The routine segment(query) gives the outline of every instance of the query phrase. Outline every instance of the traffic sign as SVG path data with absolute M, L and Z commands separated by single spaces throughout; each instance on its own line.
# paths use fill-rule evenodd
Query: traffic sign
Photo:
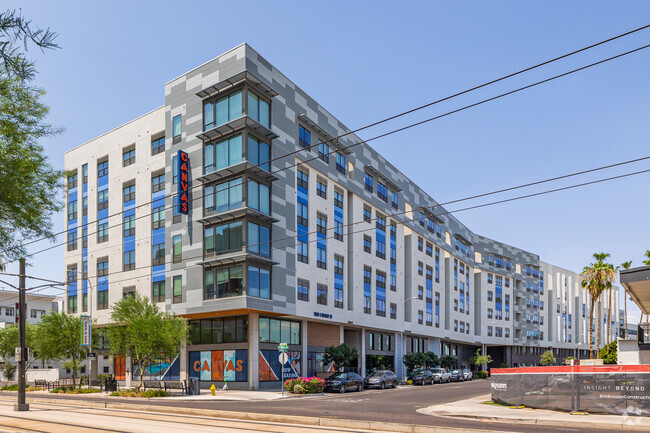
M 20 361 L 21 353 L 21 347 L 17 346 L 19 347 L 15 347 L 15 357 L 16 361 Z M 29 359 L 29 349 L 27 348 L 25 348 L 25 358 L 28 359 Z
M 285 364 L 288 362 L 288 354 L 285 352 L 281 352 L 279 355 L 279 360 L 280 364 L 284 365 Z
M 280 343 L 278 346 L 278 350 L 281 352 L 287 352 L 288 350 L 288 343 Z
M 21 347 L 16 347 L 15 350 L 15 358 L 18 360 L 22 359 L 21 358 Z
M 86 358 L 91 360 L 95 360 L 97 358 L 97 354 L 94 352 L 87 352 L 86 354 Z

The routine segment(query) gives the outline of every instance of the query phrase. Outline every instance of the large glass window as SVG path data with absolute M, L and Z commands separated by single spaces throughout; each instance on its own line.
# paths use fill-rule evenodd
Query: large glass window
M 248 296 L 258 297 L 267 299 L 271 299 L 270 276 L 270 272 L 269 270 L 252 266 L 248 266 L 248 285 L 247 292 Z
M 237 178 L 232 180 L 215 185 L 206 186 L 204 190 L 204 208 L 206 213 L 218 213 L 242 207 L 243 203 L 242 192 L 242 178 Z
M 101 222 L 103 223 L 98 223 L 97 240 L 98 243 L 100 243 L 108 241 L 108 222 Z
M 134 184 L 123 187 L 123 200 L 125 203 L 135 199 L 135 184 Z
M 262 98 L 253 93 L 249 91 L 248 94 L 248 116 L 259 122 L 259 123 L 268 128 L 270 127 L 270 109 L 269 103 Z
M 180 143 L 182 134 L 182 119 L 181 115 L 178 115 L 173 118 L 172 124 L 173 144 L 175 144 Z
M 336 170 L 343 174 L 346 174 L 346 157 L 340 153 L 336 153 Z
M 301 344 L 300 339 L 300 322 L 270 318 L 260 317 L 259 320 L 260 342 L 276 343 Z
M 135 148 L 133 148 L 124 152 L 123 153 L 123 166 L 125 167 L 131 165 L 135 163 Z
M 152 212 L 152 229 L 157 229 L 161 228 L 165 226 L 165 209 L 164 205 L 154 208 Z
M 173 279 L 173 303 L 181 303 L 182 301 L 182 276 L 174 276 Z
M 270 256 L 270 251 L 271 247 L 270 242 L 270 228 L 252 222 L 248 222 L 248 251 L 265 256 Z
M 243 223 L 240 221 L 233 223 L 220 225 L 206 228 L 204 232 L 204 249 L 206 254 L 225 254 L 237 251 L 241 251 L 243 243 L 242 238 L 242 229 Z
M 221 298 L 241 295 L 243 288 L 243 266 L 233 266 L 233 267 L 214 269 L 209 269 L 205 271 L 204 280 L 204 293 L 205 299 Z
M 215 143 L 207 144 L 204 149 L 204 173 L 207 174 L 234 165 L 243 161 L 242 137 L 241 134 Z
M 164 302 L 165 300 L 165 281 L 160 281 L 156 282 L 152 282 L 152 298 L 154 302 Z
M 253 180 L 248 180 L 248 207 L 259 211 L 265 214 L 270 214 L 270 190 L 269 186 L 257 182 Z
M 98 178 L 109 175 L 108 174 L 108 161 L 105 161 L 98 163 L 97 170 L 98 168 Z
M 135 269 L 135 250 L 130 250 L 132 251 L 124 251 L 123 256 L 123 270 L 126 271 Z
M 180 263 L 182 260 L 182 235 L 176 235 L 174 236 L 173 237 L 173 252 L 172 250 L 173 258 L 173 263 Z
M 163 172 L 162 174 L 152 177 L 152 193 L 160 191 L 165 189 L 165 175 Z
M 135 215 L 129 215 L 123 217 L 123 236 L 126 237 L 135 235 Z
M 156 155 L 156 154 L 164 152 L 165 148 L 165 138 L 164 136 L 157 139 L 153 140 L 152 141 L 152 155 Z
M 311 145 L 311 134 L 308 130 L 301 126 L 299 126 L 299 145 L 304 148 L 309 148 Z
M 68 204 L 68 221 L 73 220 L 77 218 L 77 202 L 76 200 L 74 201 L 70 201 Z
M 247 160 L 251 163 L 258 166 L 266 171 L 270 171 L 270 166 L 269 162 L 270 158 L 270 148 L 269 144 L 263 141 L 260 141 L 253 137 L 249 135 L 248 139 Z
M 98 192 L 98 208 L 97 206 L 98 211 L 100 210 L 107 209 L 108 207 L 108 190 L 103 190 Z
M 329 157 L 330 149 L 328 144 L 321 141 L 319 141 L 318 150 L 318 156 L 323 162 L 328 163 L 329 163 Z
M 164 243 L 162 244 L 157 244 L 152 246 L 152 266 L 157 266 L 166 264 L 165 263 L 165 245 Z
M 206 102 L 204 105 L 204 131 L 238 118 L 242 116 L 242 91 L 238 91 L 215 101 Z
M 195 345 L 200 344 L 214 344 L 240 342 L 247 342 L 248 332 L 248 318 L 245 316 L 234 317 L 211 319 L 194 320 L 189 322 L 191 344 Z

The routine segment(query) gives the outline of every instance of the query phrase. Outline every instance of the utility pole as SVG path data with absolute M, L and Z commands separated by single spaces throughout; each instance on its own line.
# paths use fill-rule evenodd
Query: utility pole
M 18 362 L 19 366 L 18 371 L 18 399 L 17 404 L 14 405 L 14 411 L 29 411 L 29 404 L 26 404 L 25 391 L 26 384 L 25 375 L 25 369 L 27 357 L 26 348 L 26 334 L 25 330 L 26 308 L 26 289 L 25 285 L 26 263 L 25 259 L 21 258 L 19 262 L 19 346 L 20 352 Z

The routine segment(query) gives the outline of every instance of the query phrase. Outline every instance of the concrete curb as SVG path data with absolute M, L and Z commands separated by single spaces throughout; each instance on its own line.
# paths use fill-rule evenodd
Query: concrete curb
M 471 429 L 450 427 L 366 421 L 327 418 L 240 412 L 206 409 L 199 409 L 169 406 L 137 405 L 121 402 L 93 402 L 68 399 L 44 398 L 31 396 L 27 398 L 27 403 L 36 403 L 71 406 L 81 406 L 93 408 L 119 409 L 185 415 L 190 415 L 251 421 L 260 421 L 328 427 L 336 427 L 405 433 L 462 433 L 466 432 L 477 433 L 503 433 L 492 430 L 482 429 Z

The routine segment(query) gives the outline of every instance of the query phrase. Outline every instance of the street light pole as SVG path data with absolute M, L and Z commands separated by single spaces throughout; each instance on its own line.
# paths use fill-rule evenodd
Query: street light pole
M 403 333 L 403 326 L 404 328 L 403 324 L 400 330 L 401 350 L 402 348 L 401 353 L 402 359 L 400 359 L 400 369 L 401 371 L 403 365 L 402 361 L 405 354 L 405 350 L 406 350 L 404 338 Z M 404 300 L 403 303 L 403 311 L 405 308 L 405 306 L 407 302 L 414 299 L 419 299 L 417 298 L 419 297 L 415 296 L 414 297 L 410 297 Z M 405 317 L 405 311 L 404 311 L 404 315 Z
M 18 362 L 19 366 L 18 371 L 18 399 L 17 404 L 14 405 L 14 411 L 29 411 L 29 406 L 26 402 L 25 395 L 25 388 L 26 384 L 25 377 L 25 369 L 27 357 L 26 348 L 25 315 L 26 317 L 26 289 L 25 284 L 26 262 L 24 258 L 19 259 L 19 346 L 20 352 Z

